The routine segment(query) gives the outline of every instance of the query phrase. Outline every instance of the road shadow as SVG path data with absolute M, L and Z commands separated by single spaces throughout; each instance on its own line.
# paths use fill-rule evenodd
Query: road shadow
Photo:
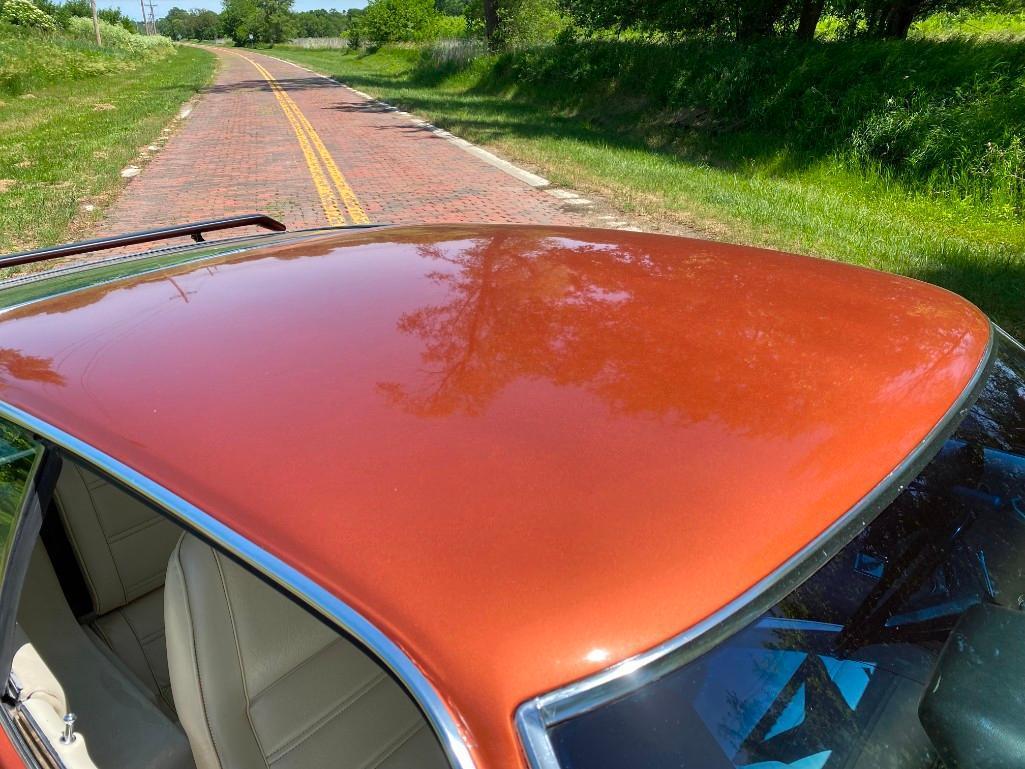
M 273 92 L 271 84 L 263 78 L 256 78 L 228 83 L 221 83 L 208 86 L 201 92 L 207 94 L 217 94 L 253 92 Z M 287 92 L 313 90 L 319 90 L 327 88 L 336 88 L 338 84 L 320 77 L 310 76 L 312 77 L 276 78 L 275 83 Z

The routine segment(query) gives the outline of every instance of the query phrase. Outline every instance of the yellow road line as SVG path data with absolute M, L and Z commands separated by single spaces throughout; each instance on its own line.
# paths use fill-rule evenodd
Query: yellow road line
M 313 146 L 334 186 L 336 191 L 352 222 L 356 224 L 365 224 L 370 222 L 369 218 L 317 132 L 290 95 L 282 88 L 273 75 L 257 62 L 241 54 L 235 54 L 250 62 L 267 81 L 292 125 L 306 158 L 319 193 L 318 177 L 323 182 L 323 171 L 315 160 L 310 164 L 312 153 L 308 153 L 309 143 Z M 341 216 L 337 202 L 332 191 L 328 188 L 333 209 Z M 332 213 L 325 204 L 325 212 L 331 222 Z M 320 195 L 324 204 L 324 194 Z
M 268 80 L 272 91 L 282 110 L 293 129 L 307 165 L 327 219 L 330 225 L 344 225 L 346 221 L 338 201 L 321 167 L 301 125 L 294 116 L 288 104 L 282 97 L 282 92 L 279 85 L 274 81 Z M 258 65 L 250 59 L 240 54 L 235 54 L 249 62 L 259 69 Z
M 369 218 L 358 201 L 354 192 L 346 180 L 319 136 L 306 117 L 295 105 L 300 121 L 306 128 L 314 145 L 320 153 L 329 174 L 353 222 L 357 224 L 366 224 L 370 222 Z M 286 98 L 292 98 L 286 94 Z

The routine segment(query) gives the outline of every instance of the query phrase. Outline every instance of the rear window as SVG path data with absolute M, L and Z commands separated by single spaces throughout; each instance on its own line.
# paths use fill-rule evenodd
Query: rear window
M 1019 348 L 1007 340 L 999 342 L 996 361 L 979 400 L 929 465 L 890 506 L 815 575 L 747 627 L 699 658 L 622 698 L 550 728 L 549 735 L 560 764 L 568 769 L 741 769 L 932 769 L 939 758 L 918 717 L 918 706 L 942 648 L 956 622 L 967 609 L 981 602 L 1016 608 L 1025 603 L 1025 358 Z

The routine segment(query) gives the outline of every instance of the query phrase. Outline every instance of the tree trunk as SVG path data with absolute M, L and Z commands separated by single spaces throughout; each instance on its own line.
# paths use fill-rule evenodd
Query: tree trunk
M 485 37 L 489 47 L 492 47 L 496 42 L 496 35 L 499 23 L 498 8 L 498 0 L 483 0 L 483 9 L 485 32 Z
M 801 11 L 796 36 L 800 40 L 813 40 L 817 26 L 822 14 L 824 6 L 824 0 L 804 0 Z
M 751 41 L 768 37 L 773 34 L 775 24 L 780 18 L 786 6 L 786 0 L 765 0 L 765 2 L 755 3 L 750 8 L 740 10 L 736 35 L 738 41 Z
M 921 6 L 919 2 L 903 0 L 899 0 L 888 9 L 881 26 L 881 36 L 890 39 L 906 39 L 911 25 L 914 21 Z

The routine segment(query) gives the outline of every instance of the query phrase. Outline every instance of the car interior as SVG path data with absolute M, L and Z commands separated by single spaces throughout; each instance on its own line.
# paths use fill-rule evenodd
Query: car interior
M 25 576 L 18 608 L 12 673 L 5 699 L 15 724 L 40 766 L 74 769 L 195 769 L 332 767 L 440 769 L 448 764 L 432 729 L 414 701 L 381 664 L 357 644 L 251 572 L 92 469 L 66 456 Z

